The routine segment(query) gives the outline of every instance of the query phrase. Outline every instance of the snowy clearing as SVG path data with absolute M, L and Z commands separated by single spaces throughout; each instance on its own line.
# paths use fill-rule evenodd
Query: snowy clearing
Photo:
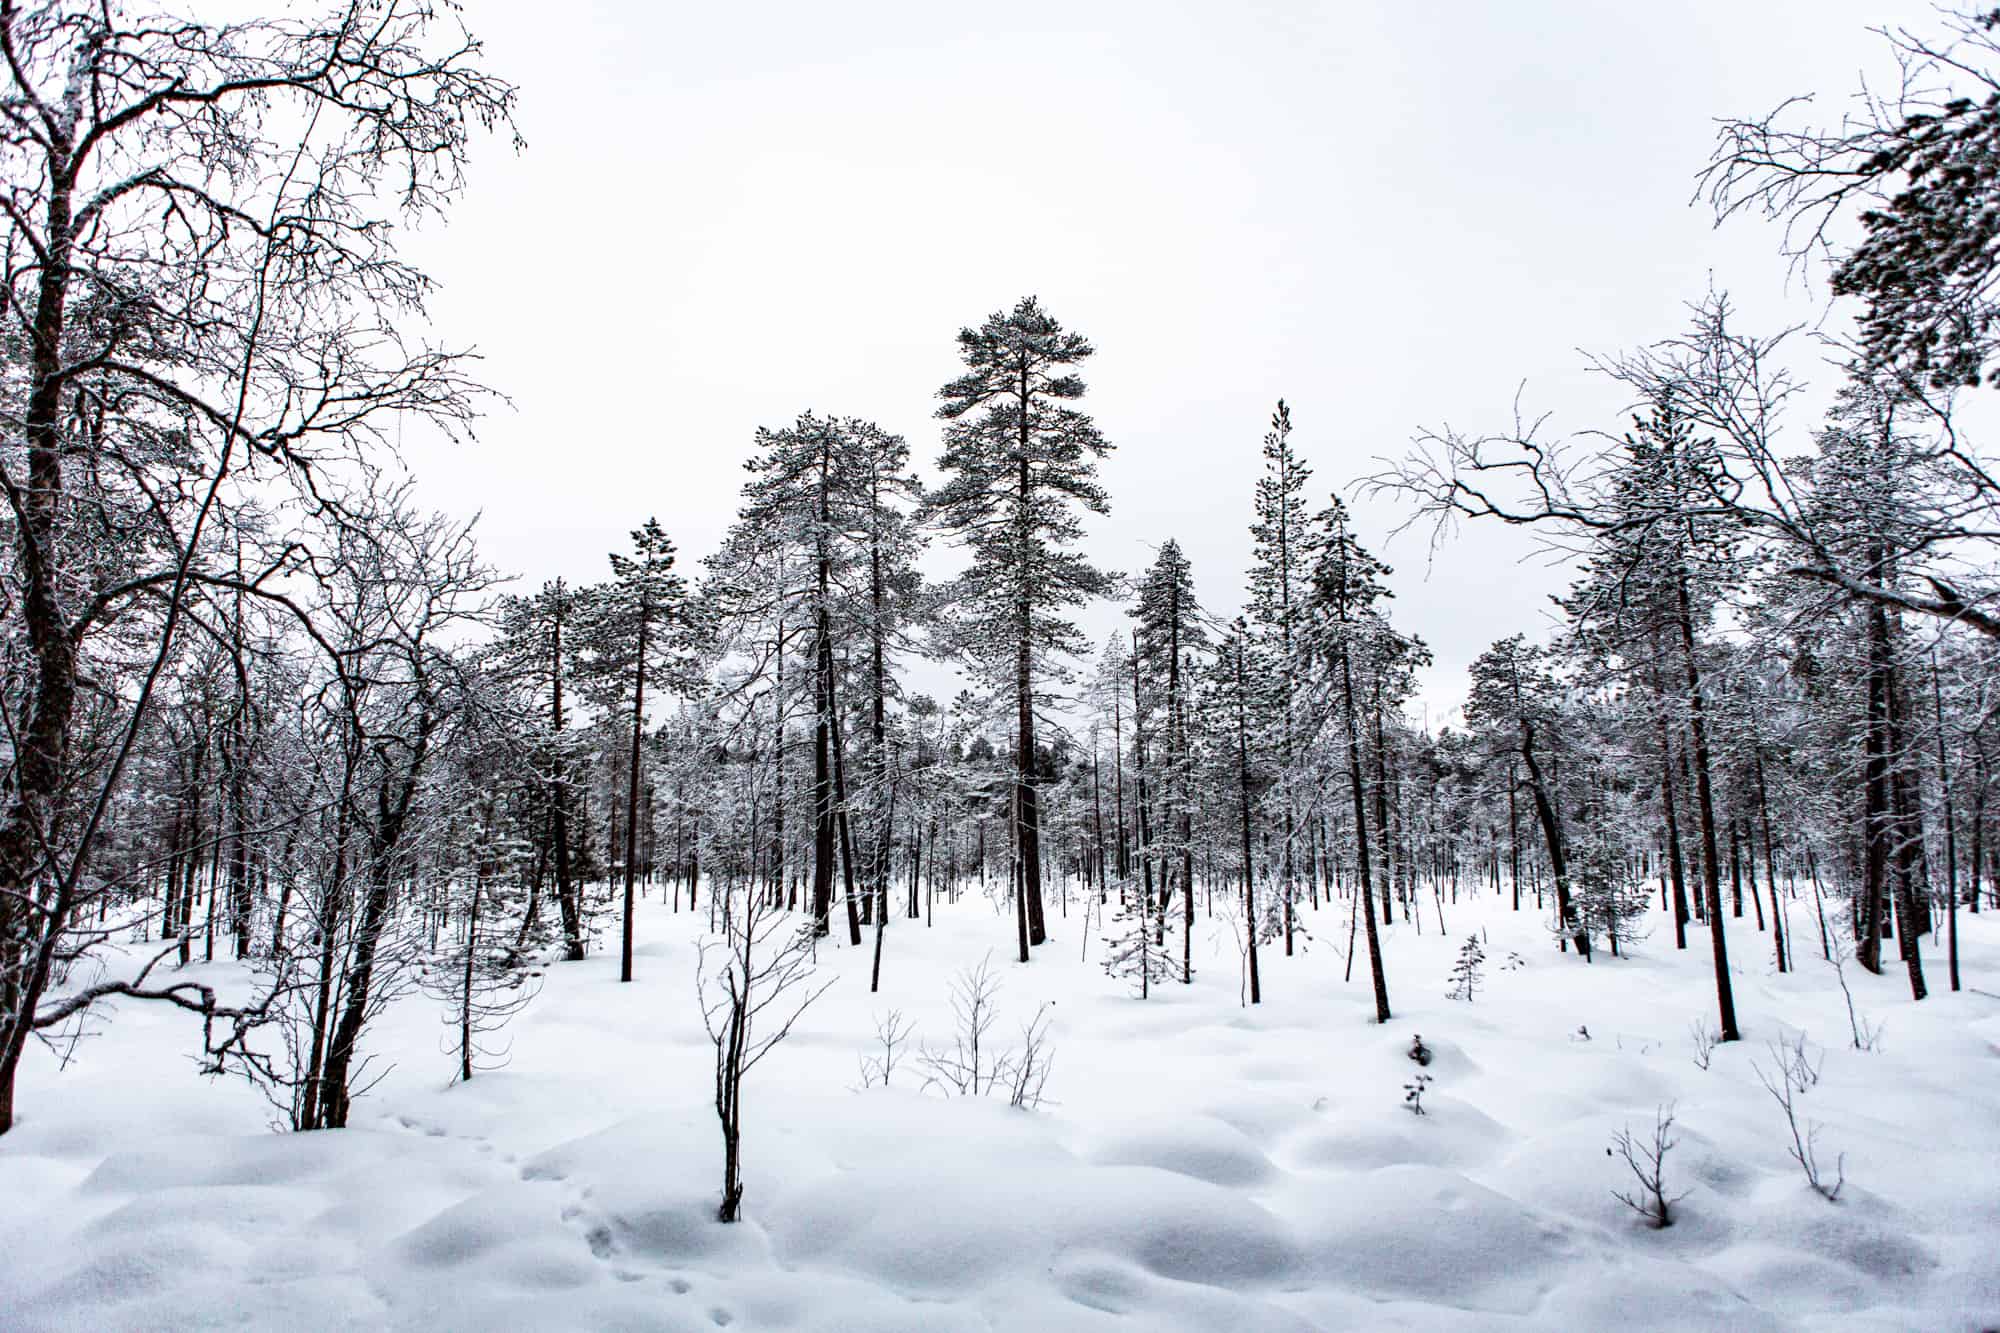
M 1802 922 L 1796 975 L 1775 976 L 1746 923 L 1731 921 L 1745 1038 L 1698 1069 L 1690 1026 L 1713 1007 L 1705 939 L 1678 956 L 1662 929 L 1625 960 L 1558 955 L 1537 915 L 1490 896 L 1446 905 L 1447 936 L 1400 920 L 1385 935 L 1395 1021 L 1369 1022 L 1364 965 L 1351 985 L 1328 938 L 1293 959 L 1265 956 L 1265 1005 L 1239 1007 L 1235 946 L 1220 920 L 1197 927 L 1207 959 L 1193 986 L 1164 985 L 1143 1003 L 1084 960 L 1074 904 L 1027 968 L 1008 961 L 1007 922 L 976 897 L 889 931 L 883 993 L 867 994 L 868 949 L 822 947 L 821 973 L 838 981 L 747 1084 L 744 1225 L 713 1221 L 720 1165 L 709 1046 L 692 999 L 697 917 L 646 903 L 635 984 L 617 984 L 615 953 L 550 967 L 545 991 L 512 1028 L 512 1064 L 452 1087 L 432 1002 L 403 999 L 370 1035 L 389 1071 L 344 1132 L 276 1134 L 254 1090 L 188 1074 L 192 1019 L 154 1006 L 124 1004 L 62 1074 L 44 1053 L 26 1066 L 23 1120 L 0 1145 L 0 1317 L 7 1329 L 309 1328 L 878 1329 L 1796 1328 L 1977 1329 L 2000 1322 L 2000 1193 L 1993 1190 L 1993 1127 L 2000 1122 L 2000 1000 L 1975 990 L 1911 1003 L 1899 979 L 1848 972 L 1861 1010 L 1885 1029 L 1880 1051 L 1853 1051 L 1840 990 Z M 855 1091 L 880 1013 L 899 1007 L 931 1044 L 950 1040 L 950 978 L 991 951 L 1002 982 L 1000 1035 L 1010 1041 L 1040 1001 L 1054 1000 L 1055 1065 L 1045 1111 L 923 1093 L 914 1058 L 898 1066 L 890 1090 Z M 1751 1066 L 1776 1067 L 1765 1042 L 1803 1031 L 1824 1051 L 1821 1080 L 1798 1100 L 1847 1176 L 1836 1203 L 1814 1194 L 1787 1152 L 1788 1130 Z M 1633 1180 L 1607 1147 L 1618 1129 L 1648 1130 L 1669 1101 L 1679 1115 L 1666 1170 L 1676 1224 L 1657 1232 L 1612 1197 Z M 1471 930 L 1486 935 L 1486 984 L 1471 1006 L 1443 997 L 1451 961 Z M 1977 983 L 2000 965 L 2000 922 L 1962 917 L 1967 974 Z M 1422 1117 L 1403 1107 L 1416 1033 L 1434 1053 Z M 1312 920 L 1330 938 L 1346 914 L 1327 908 Z

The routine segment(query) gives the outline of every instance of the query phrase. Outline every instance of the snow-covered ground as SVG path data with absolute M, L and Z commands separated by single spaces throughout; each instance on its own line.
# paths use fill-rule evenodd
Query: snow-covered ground
M 1939 958 L 1929 1001 L 1911 1004 L 1903 978 L 1848 972 L 1861 1010 L 1884 1028 L 1879 1052 L 1851 1050 L 1845 1007 L 1812 925 L 1794 910 L 1800 972 L 1776 976 L 1765 936 L 1731 921 L 1742 1041 L 1696 1068 L 1689 1024 L 1714 1013 L 1706 935 L 1678 956 L 1663 920 L 1627 960 L 1559 955 L 1536 917 L 1490 898 L 1446 906 L 1448 935 L 1398 922 L 1385 938 L 1394 1021 L 1372 1024 L 1363 961 L 1343 984 L 1344 910 L 1314 919 L 1325 938 L 1294 959 L 1266 952 L 1264 1006 L 1241 1008 L 1235 943 L 1220 921 L 1197 925 L 1198 980 L 1139 1001 L 1085 960 L 1075 908 L 1028 968 L 1011 963 L 1011 922 L 971 896 L 926 928 L 899 921 L 889 931 L 883 993 L 867 993 L 867 950 L 825 948 L 821 967 L 836 983 L 747 1086 L 745 1223 L 713 1222 L 720 1170 L 709 1045 L 694 1004 L 695 918 L 645 903 L 636 983 L 620 986 L 613 955 L 551 968 L 545 991 L 514 1027 L 511 1065 L 453 1087 L 432 1003 L 401 1001 L 368 1040 L 395 1067 L 340 1133 L 272 1134 L 267 1106 L 247 1086 L 193 1077 L 188 1015 L 126 1003 L 63 1072 L 42 1052 L 24 1070 L 19 1128 L 0 1141 L 0 1329 L 200 1328 L 1089 1330 L 1989 1328 L 2000 1316 L 2000 918 L 1962 916 L 1966 980 L 1981 991 L 1948 994 Z M 991 951 L 1001 978 L 1002 1036 L 1052 999 L 1057 1050 L 1048 1110 L 924 1094 L 909 1062 L 889 1090 L 855 1091 L 878 1015 L 897 1006 L 932 1044 L 950 1039 L 950 978 Z M 1847 1183 L 1834 1204 L 1813 1193 L 1790 1158 L 1785 1121 L 1751 1066 L 1775 1067 L 1765 1042 L 1803 1029 L 1825 1050 L 1822 1081 L 1798 1100 L 1829 1160 L 1844 1153 Z M 1606 1148 L 1621 1126 L 1647 1131 L 1663 1102 L 1679 1107 L 1667 1185 L 1687 1192 L 1671 1229 L 1653 1232 L 1611 1195 L 1632 1179 Z M 1471 1006 L 1443 996 L 1459 943 L 1473 929 L 1486 935 L 1486 986 Z M 1421 1118 L 1403 1108 L 1413 1033 L 1435 1051 Z

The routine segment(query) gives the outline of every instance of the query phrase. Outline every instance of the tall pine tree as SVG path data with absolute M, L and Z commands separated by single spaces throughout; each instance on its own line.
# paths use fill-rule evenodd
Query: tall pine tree
M 1073 368 L 1095 352 L 1083 335 L 1067 332 L 1031 296 L 957 337 L 966 373 L 942 388 L 938 415 L 948 422 L 939 467 L 947 479 L 933 496 L 933 513 L 974 558 L 953 589 L 955 642 L 1013 707 L 1016 727 L 1013 820 L 1028 941 L 1036 945 L 1046 939 L 1041 888 L 1040 810 L 1035 782 L 1037 702 L 1043 690 L 1067 676 L 1058 658 L 1080 651 L 1084 638 L 1065 613 L 1112 588 L 1112 578 L 1070 549 L 1083 534 L 1077 510 L 1107 514 L 1109 498 L 1096 479 L 1096 462 L 1112 448 L 1088 416 L 1069 405 L 1084 396 L 1085 384 Z

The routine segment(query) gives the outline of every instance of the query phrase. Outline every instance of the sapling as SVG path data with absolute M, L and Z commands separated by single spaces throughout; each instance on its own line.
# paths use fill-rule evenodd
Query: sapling
M 1767 1043 L 1767 1048 L 1780 1068 L 1799 1093 L 1803 1093 L 1816 1086 L 1819 1080 L 1825 1051 L 1813 1046 L 1804 1030 L 1800 1030 L 1788 1041 L 1772 1040 Z
M 1879 1049 L 1881 1025 L 1870 1021 L 1856 1010 L 1852 993 L 1845 978 L 1843 958 L 1846 950 L 1836 944 L 1828 949 L 1828 958 L 1835 970 L 1838 983 L 1842 991 L 1849 1020 L 1853 1048 L 1860 1051 L 1875 1051 Z
M 1022 1043 L 1018 1054 L 1009 1057 L 1003 1064 L 1010 1105 L 1016 1109 L 1039 1110 L 1045 1101 L 1044 1091 L 1053 1061 L 1053 1053 L 1048 1040 L 1049 1014 L 1055 1002 L 1046 1000 L 1030 1021 L 1022 1025 Z
M 1485 956 L 1478 937 L 1472 935 L 1467 937 L 1461 948 L 1450 975 L 1451 988 L 1448 992 L 1448 998 L 1473 1003 L 1480 980 Z
M 926 1044 L 921 1049 L 917 1059 L 925 1072 L 925 1087 L 937 1086 L 949 1094 L 978 1096 L 987 1094 L 1001 1077 L 986 1037 L 997 1018 L 996 1000 L 1000 982 L 990 971 L 990 955 L 975 968 L 962 970 L 952 982 L 952 1007 L 956 1022 L 953 1047 L 935 1051 Z
M 1432 1077 L 1424 1073 L 1418 1073 L 1412 1077 L 1411 1081 L 1404 1085 L 1404 1105 L 1413 1113 L 1420 1116 L 1427 1114 L 1422 1105 L 1422 1099 L 1427 1088 L 1433 1081 Z
M 864 1054 L 857 1057 L 863 1090 L 878 1086 L 889 1086 L 896 1068 L 903 1058 L 915 1025 L 904 1017 L 900 1009 L 892 1009 L 876 1019 L 876 1054 Z
M 1783 1111 L 1792 1140 L 1788 1153 L 1797 1162 L 1811 1187 L 1829 1202 L 1834 1202 L 1844 1184 L 1844 1154 L 1838 1154 L 1833 1167 L 1833 1180 L 1828 1184 L 1825 1168 L 1817 1156 L 1817 1139 L 1821 1126 L 1809 1119 L 1802 1129 L 1795 1105 L 1796 1095 L 1803 1090 L 1798 1082 L 1799 1074 L 1789 1062 L 1782 1064 L 1775 1079 L 1754 1061 L 1752 1066 L 1760 1081 Z M 1817 1080 L 1816 1068 L 1812 1076 Z
M 767 893 L 750 889 L 726 904 L 721 920 L 722 939 L 701 944 L 697 962 L 697 986 L 705 1029 L 715 1047 L 714 1105 L 722 1128 L 724 1148 L 723 1189 L 717 1220 L 728 1224 L 739 1220 L 743 1186 L 740 1167 L 742 1088 L 748 1073 L 785 1038 L 803 1013 L 832 983 L 813 983 L 813 927 L 796 928 Z
M 1710 1068 L 1714 1050 L 1720 1042 L 1720 1033 L 1706 1018 L 1697 1018 L 1691 1025 L 1690 1030 L 1695 1049 L 1693 1059 L 1697 1067 L 1705 1071 Z
M 1654 1229 L 1664 1229 L 1673 1223 L 1672 1205 L 1686 1197 L 1686 1192 L 1669 1197 L 1664 1184 L 1664 1162 L 1668 1153 L 1678 1142 L 1670 1135 L 1675 1116 L 1673 1103 L 1657 1108 L 1655 1129 L 1649 1140 L 1633 1137 L 1629 1124 L 1617 1133 L 1606 1153 L 1621 1155 L 1637 1181 L 1637 1190 L 1613 1190 L 1613 1196 L 1641 1215 Z

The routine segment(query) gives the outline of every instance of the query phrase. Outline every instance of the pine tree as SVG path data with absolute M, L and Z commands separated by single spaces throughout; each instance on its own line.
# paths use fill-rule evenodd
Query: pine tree
M 430 958 L 421 980 L 424 991 L 445 1004 L 446 1050 L 456 1059 L 458 1079 L 469 1082 L 486 1061 L 504 1059 L 505 1048 L 490 1045 L 488 1039 L 529 1004 L 539 991 L 540 975 L 516 949 L 519 930 L 508 918 L 510 908 L 519 910 L 508 887 L 517 882 L 530 857 L 530 842 L 507 829 L 491 774 L 474 774 L 481 780 L 466 793 L 477 801 L 477 818 L 466 839 L 464 872 L 449 885 L 457 934 Z
M 1309 521 L 1305 487 L 1312 474 L 1291 445 L 1292 423 L 1288 405 L 1280 399 L 1263 442 L 1264 475 L 1256 482 L 1253 561 L 1249 574 L 1248 618 L 1261 640 L 1262 651 L 1282 664 L 1297 661 L 1303 619 L 1308 605 L 1312 570 L 1318 555 Z M 1276 737 L 1277 796 L 1283 808 L 1278 881 L 1287 955 L 1294 951 L 1297 884 L 1295 860 L 1299 829 L 1295 766 L 1300 761 L 1300 729 L 1294 672 L 1285 668 L 1265 675 L 1263 695 L 1252 706 Z
M 1308 643 L 1315 658 L 1329 668 L 1342 726 L 1357 849 L 1358 915 L 1364 920 L 1377 1022 L 1387 1022 L 1391 1016 L 1375 915 L 1373 871 L 1361 760 L 1362 741 L 1356 705 L 1357 676 L 1366 669 L 1371 650 L 1379 650 L 1381 639 L 1389 633 L 1375 605 L 1389 595 L 1381 580 L 1389 568 L 1362 548 L 1352 533 L 1344 504 L 1336 496 L 1320 518 L 1322 529 L 1313 574 Z
M 1594 810 L 1593 831 L 1577 841 L 1574 871 L 1576 910 L 1584 929 L 1603 935 L 1614 958 L 1620 955 L 1624 946 L 1642 935 L 1641 924 L 1651 908 L 1651 893 L 1633 872 L 1631 859 L 1623 854 L 1607 831 L 1616 817 L 1600 805 Z
M 943 387 L 938 415 L 948 422 L 939 467 L 947 479 L 931 499 L 936 518 L 974 558 L 951 590 L 956 644 L 1014 706 L 1016 771 L 1012 821 L 1021 877 L 1021 908 L 1030 945 L 1046 940 L 1041 884 L 1040 815 L 1034 774 L 1037 704 L 1047 686 L 1066 677 L 1056 658 L 1081 651 L 1082 635 L 1064 612 L 1111 589 L 1111 577 L 1068 549 L 1083 535 L 1077 511 L 1108 513 L 1109 499 L 1095 477 L 1095 462 L 1112 448 L 1088 416 L 1068 405 L 1083 396 L 1086 386 L 1073 369 L 1095 351 L 1084 336 L 1068 333 L 1031 296 L 957 337 L 967 373 Z
M 1150 683 L 1150 692 L 1141 696 L 1149 706 L 1161 708 L 1161 767 L 1155 780 L 1160 799 L 1162 836 L 1157 841 L 1161 870 L 1160 908 L 1164 913 L 1172 899 L 1170 863 L 1178 858 L 1183 921 L 1182 982 L 1192 981 L 1191 943 L 1194 917 L 1193 846 L 1194 775 L 1189 737 L 1193 674 L 1187 668 L 1189 657 L 1207 647 L 1209 642 L 1193 587 L 1191 568 L 1176 541 L 1164 542 L 1154 563 L 1141 579 L 1132 611 L 1139 674 Z
M 1233 782 L 1240 852 L 1248 998 L 1251 1004 L 1261 1003 L 1262 991 L 1258 949 L 1267 923 L 1260 916 L 1256 894 L 1253 811 L 1270 779 L 1260 738 L 1253 742 L 1253 709 L 1268 690 L 1269 664 L 1252 648 L 1253 637 L 1245 618 L 1240 616 L 1219 645 L 1212 673 L 1211 703 L 1226 734 L 1218 748 L 1217 785 L 1225 788 Z M 1289 925 L 1289 910 L 1283 920 Z
M 1165 910 L 1145 891 L 1133 891 L 1114 908 L 1105 928 L 1105 952 L 1102 965 L 1107 974 L 1133 985 L 1139 998 L 1148 998 L 1154 985 L 1172 976 L 1178 967 L 1167 937 Z
M 910 513 L 922 498 L 902 439 L 867 421 L 807 413 L 783 430 L 760 429 L 738 520 L 711 564 L 719 613 L 735 641 L 753 653 L 736 682 L 738 689 L 765 678 L 777 689 L 781 736 L 789 703 L 785 670 L 788 634 L 808 634 L 813 732 L 813 909 L 819 934 L 829 933 L 835 865 L 844 872 L 850 944 L 860 944 L 864 902 L 870 920 L 886 895 L 890 832 L 894 819 L 887 741 L 888 705 L 895 698 L 894 657 L 915 617 L 922 584 L 914 569 L 923 538 Z M 866 790 L 849 790 L 846 700 L 859 690 L 867 705 Z M 854 653 L 866 654 L 866 671 L 858 687 L 851 678 Z M 871 813 L 860 833 L 854 829 L 856 807 Z M 774 800 L 783 821 L 782 782 Z M 868 884 L 866 901 L 857 887 L 857 874 Z
M 633 554 L 610 556 L 614 579 L 592 590 L 584 661 L 595 697 L 603 707 L 628 709 L 630 737 L 623 816 L 623 913 L 620 981 L 632 981 L 635 901 L 647 686 L 686 690 L 695 686 L 699 634 L 684 577 L 674 571 L 677 550 L 657 520 L 650 519 L 632 534 Z
M 527 696 L 522 708 L 531 715 L 545 706 L 546 718 L 532 742 L 533 763 L 547 775 L 543 799 L 547 813 L 546 841 L 555 877 L 566 957 L 574 962 L 584 956 L 585 942 L 580 886 L 574 873 L 570 825 L 573 798 L 570 776 L 573 759 L 565 709 L 565 688 L 575 677 L 575 638 L 581 609 L 579 595 L 558 577 L 529 597 L 509 596 L 499 607 L 500 629 L 490 658 L 495 669 Z
M 1544 764 L 1555 735 L 1559 733 L 1559 692 L 1547 665 L 1547 651 L 1528 645 L 1522 635 L 1514 635 L 1494 643 L 1471 666 L 1472 684 L 1466 707 L 1467 719 L 1475 725 L 1514 735 L 1554 883 L 1557 932 L 1567 932 L 1582 959 L 1590 960 L 1589 934 L 1580 923 L 1573 899 L 1568 847 L 1559 815 L 1560 797 Z
M 1482 978 L 1482 970 L 1485 957 L 1478 935 L 1469 935 L 1461 946 L 1450 975 L 1451 983 L 1448 998 L 1473 1003 Z

